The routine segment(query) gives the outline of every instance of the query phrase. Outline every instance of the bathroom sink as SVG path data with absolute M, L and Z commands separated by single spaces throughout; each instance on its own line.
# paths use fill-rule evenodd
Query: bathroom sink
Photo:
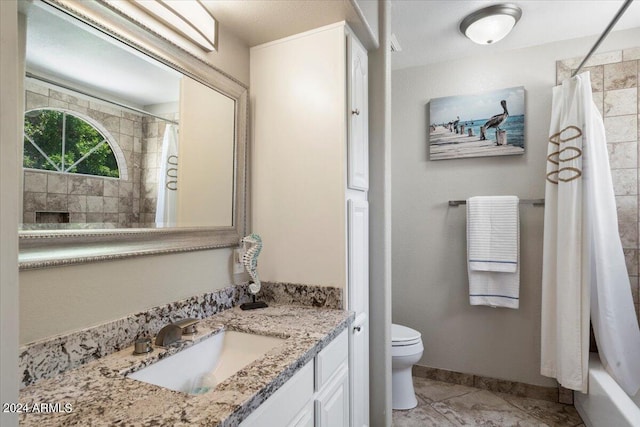
M 156 385 L 173 390 L 193 394 L 200 394 L 205 393 L 249 364 L 262 356 L 285 341 L 280 338 L 230 331 L 223 331 L 194 345 L 131 374 L 127 377 L 140 381 Z

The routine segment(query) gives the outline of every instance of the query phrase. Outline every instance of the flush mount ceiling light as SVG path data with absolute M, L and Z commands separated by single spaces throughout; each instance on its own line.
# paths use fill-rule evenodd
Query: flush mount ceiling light
M 217 22 L 215 19 L 200 0 L 130 0 L 131 2 L 151 16 L 171 29 L 194 43 L 204 50 L 210 52 L 217 49 Z
M 511 31 L 522 15 L 522 11 L 518 6 L 511 4 L 496 4 L 476 11 L 464 18 L 460 25 L 460 30 L 463 34 L 474 42 L 480 44 L 492 44 L 502 39 Z

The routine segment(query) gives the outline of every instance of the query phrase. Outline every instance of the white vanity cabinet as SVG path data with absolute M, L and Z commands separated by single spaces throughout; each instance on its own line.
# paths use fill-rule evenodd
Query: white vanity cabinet
M 314 362 L 310 361 L 261 405 L 246 418 L 240 425 L 244 427 L 252 427 L 276 426 L 286 427 L 306 424 L 297 424 L 305 409 L 310 403 L 313 404 Z
M 349 400 L 348 347 L 348 330 L 345 330 L 292 377 L 240 424 L 243 427 L 349 427 Z
M 328 346 L 316 356 L 316 372 L 315 423 L 316 427 L 332 427 L 349 426 L 349 379 L 348 356 L 348 330 L 345 330 Z
M 309 400 L 302 409 L 299 413 L 294 419 L 290 426 L 295 427 L 315 427 L 315 403 L 313 400 Z
M 369 364 L 368 213 L 367 192 L 369 184 L 368 151 L 368 54 L 346 24 L 341 22 L 251 48 L 251 65 L 250 100 L 252 115 L 252 230 L 261 235 L 265 250 L 261 253 L 260 274 L 262 281 L 341 287 L 346 303 L 344 308 L 356 312 L 356 322 L 348 333 L 349 351 L 349 388 L 340 388 L 336 383 L 336 393 L 346 393 L 350 410 L 349 426 L 364 427 L 369 425 Z M 330 399 L 315 411 L 327 415 L 319 421 L 332 418 L 334 408 L 339 408 L 341 399 Z
M 347 364 L 346 358 L 344 365 L 337 373 L 334 378 L 317 397 L 315 401 L 316 407 L 316 427 L 345 427 L 349 426 L 349 418 L 350 414 L 349 407 L 349 380 Z

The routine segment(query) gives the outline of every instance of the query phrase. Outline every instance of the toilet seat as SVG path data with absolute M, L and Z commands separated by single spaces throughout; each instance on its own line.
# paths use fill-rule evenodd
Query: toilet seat
M 405 357 L 414 357 L 418 354 L 418 360 L 419 360 L 424 349 L 424 347 L 421 341 L 417 341 L 419 342 L 409 345 L 393 345 L 391 348 L 391 354 L 393 359 Z M 418 362 L 416 360 L 414 363 Z
M 418 338 L 414 340 L 395 342 L 397 341 L 392 341 L 392 347 L 401 347 L 415 345 L 421 343 L 421 338 Z
M 411 346 L 416 344 L 421 343 L 421 334 L 415 330 L 402 325 L 392 324 L 392 347 L 407 346 Z

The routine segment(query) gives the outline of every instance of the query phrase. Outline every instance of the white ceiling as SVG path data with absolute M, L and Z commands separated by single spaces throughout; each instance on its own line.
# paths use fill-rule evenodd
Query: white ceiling
M 504 0 L 516 4 L 523 10 L 523 16 L 510 35 L 502 41 L 490 46 L 477 46 L 458 31 L 459 24 L 465 16 L 472 12 L 500 1 L 474 0 L 392 0 L 392 30 L 398 38 L 403 50 L 392 55 L 392 68 L 397 69 L 467 57 L 543 44 L 551 42 L 601 34 L 625 0 Z M 263 43 L 342 20 L 356 26 L 358 20 L 350 0 L 202 0 L 223 26 L 251 46 Z M 640 0 L 633 2 L 613 31 L 631 28 L 640 27 Z M 355 0 L 359 4 L 377 0 Z
M 459 24 L 465 16 L 472 12 L 500 1 L 474 0 L 392 0 L 392 30 L 398 38 L 403 50 L 392 55 L 392 68 L 397 69 L 502 51 L 587 36 L 596 36 L 601 34 L 625 0 L 504 0 L 516 4 L 523 10 L 522 18 L 508 37 L 494 45 L 486 46 L 475 45 L 458 31 Z M 251 46 L 263 43 L 345 19 L 353 26 L 358 20 L 350 0 L 202 0 L 207 7 L 219 21 L 222 27 L 230 31 Z M 640 0 L 633 2 L 613 31 L 640 27 Z M 359 4 L 377 0 L 355 0 Z
M 396 35 L 403 50 L 392 55 L 392 69 L 398 69 L 461 58 L 482 55 L 489 52 L 497 52 L 581 37 L 601 34 L 624 2 L 621 0 L 545 0 L 505 1 L 519 6 L 523 10 L 522 17 L 512 32 L 503 40 L 493 45 L 476 45 L 460 33 L 459 25 L 466 15 L 491 4 L 502 3 L 498 1 L 472 0 L 392 0 L 392 31 Z M 613 31 L 640 27 L 640 1 L 634 1 L 615 27 Z M 587 52 L 576 52 L 577 57 Z
M 475 45 L 458 31 L 459 22 L 469 13 L 497 2 L 482 0 L 392 0 L 392 30 L 396 35 L 403 50 L 392 55 L 392 69 L 398 69 L 536 45 L 567 39 L 601 34 L 624 0 L 532 0 L 514 1 L 523 11 L 522 18 L 509 36 L 496 44 L 487 46 Z M 169 69 L 162 70 L 141 56 L 114 47 L 104 36 L 88 35 L 64 18 L 52 17 L 36 7 L 31 7 L 28 13 L 27 61 L 30 71 L 43 71 L 53 77 L 72 82 L 77 79 L 71 71 L 82 73 L 84 85 L 99 91 L 115 91 L 112 95 L 140 106 L 177 100 L 176 73 Z M 230 31 L 251 46 L 267 42 L 346 19 L 353 27 L 360 25 L 351 0 L 203 0 L 225 30 Z M 640 27 L 640 0 L 632 4 L 614 30 Z M 112 64 L 126 62 L 129 72 L 120 72 Z M 111 88 L 113 83 L 118 83 L 119 88 Z M 356 0 L 360 3 L 376 0 Z M 577 52 L 576 57 L 586 53 Z
M 219 22 L 221 26 L 229 30 L 250 46 L 257 45 L 344 20 L 349 21 L 358 20 L 350 0 L 205 0 L 201 1 Z

